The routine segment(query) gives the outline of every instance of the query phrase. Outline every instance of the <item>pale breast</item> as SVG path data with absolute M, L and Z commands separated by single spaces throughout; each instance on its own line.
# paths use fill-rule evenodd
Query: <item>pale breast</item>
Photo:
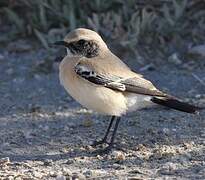
M 87 108 L 103 114 L 120 116 L 126 112 L 127 108 L 127 101 L 124 95 L 120 92 L 114 91 L 110 89 L 106 88 L 102 86 L 96 85 L 78 76 L 74 71 L 74 67 L 76 63 L 77 63 L 75 59 L 68 59 L 64 58 L 60 65 L 60 81 L 61 83 L 70 95 L 83 106 Z

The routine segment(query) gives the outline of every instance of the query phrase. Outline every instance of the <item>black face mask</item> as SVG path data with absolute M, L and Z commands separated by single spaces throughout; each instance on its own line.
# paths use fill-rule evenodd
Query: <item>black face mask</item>
M 99 53 L 99 46 L 93 41 L 89 41 L 81 39 L 81 40 L 73 42 L 67 44 L 66 47 L 68 47 L 70 49 L 71 53 L 73 53 L 75 55 L 81 55 L 88 58 L 96 57 Z

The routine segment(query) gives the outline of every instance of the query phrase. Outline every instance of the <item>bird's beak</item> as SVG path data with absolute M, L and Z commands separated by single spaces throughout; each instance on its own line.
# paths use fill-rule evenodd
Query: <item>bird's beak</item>
M 56 42 L 52 44 L 57 45 L 66 47 L 70 46 L 68 45 L 70 44 L 64 41 L 56 41 Z

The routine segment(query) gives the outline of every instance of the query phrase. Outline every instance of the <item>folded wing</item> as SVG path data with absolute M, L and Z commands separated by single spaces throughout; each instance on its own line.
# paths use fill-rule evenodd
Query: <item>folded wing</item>
M 90 67 L 85 64 L 80 63 L 75 66 L 75 71 L 79 76 L 92 83 L 97 85 L 101 85 L 108 88 L 119 91 L 125 92 L 129 92 L 133 93 L 146 95 L 163 97 L 167 97 L 168 95 L 158 90 L 153 86 L 151 82 L 139 76 L 133 77 L 123 77 L 115 75 L 113 75 L 109 73 L 105 74 L 101 74 L 97 72 L 94 68 Z
M 90 64 L 84 64 L 80 63 L 75 66 L 75 72 L 82 78 L 96 85 L 100 85 L 117 91 L 134 93 L 136 94 L 147 95 L 152 97 L 151 100 L 152 102 L 166 107 L 185 112 L 190 113 L 195 113 L 200 110 L 202 109 L 202 108 L 195 106 L 189 104 L 181 101 L 177 98 L 164 93 L 156 89 L 153 84 L 149 81 L 138 75 L 130 77 L 129 76 L 123 77 L 119 75 L 116 75 L 116 73 L 99 73 L 94 67 L 89 65 Z

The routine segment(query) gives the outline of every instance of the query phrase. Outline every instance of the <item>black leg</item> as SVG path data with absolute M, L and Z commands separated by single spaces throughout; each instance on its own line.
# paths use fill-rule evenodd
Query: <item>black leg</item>
M 96 146 L 107 142 L 107 138 L 113 123 L 115 118 L 115 116 L 112 116 L 110 122 L 109 126 L 108 126 L 107 130 L 103 139 L 99 141 L 94 141 L 92 145 L 92 146 Z
M 116 122 L 113 133 L 112 134 L 111 140 L 108 146 L 109 147 L 107 147 L 101 151 L 104 153 L 107 153 L 112 149 L 114 142 L 116 134 L 118 127 L 121 117 L 118 117 L 116 121 Z

